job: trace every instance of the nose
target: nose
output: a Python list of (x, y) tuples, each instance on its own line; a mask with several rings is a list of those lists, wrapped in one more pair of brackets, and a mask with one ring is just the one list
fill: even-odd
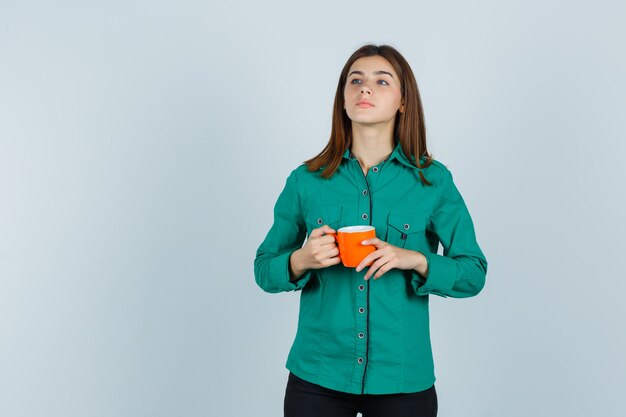
[(371, 95), (371, 91), (368, 86), (362, 85), (361, 92), (362, 93), (366, 93), (370, 95)]

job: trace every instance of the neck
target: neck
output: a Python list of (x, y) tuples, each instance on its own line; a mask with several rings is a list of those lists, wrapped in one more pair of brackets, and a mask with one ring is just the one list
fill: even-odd
[(351, 150), (353, 155), (359, 162), (362, 167), (366, 170), (373, 166), (378, 164), (383, 161), (390, 155), (394, 148), (393, 131), (393, 121), (382, 126), (374, 125), (364, 125), (352, 123), (352, 145)]

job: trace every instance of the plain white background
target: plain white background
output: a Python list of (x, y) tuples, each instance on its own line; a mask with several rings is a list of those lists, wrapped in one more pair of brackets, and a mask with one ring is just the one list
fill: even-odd
[(265, 294), (254, 283), (253, 258), (272, 221), (272, 208), (290, 170), (321, 150), (329, 138), (332, 102), (340, 70), (352, 52), (366, 42), (396, 46), (412, 66), (422, 93), (430, 151), (450, 169), (472, 215), (480, 244), (489, 262), (486, 288), (477, 297), (462, 300), (431, 297), (431, 325), (441, 416), (486, 417), (624, 415), (623, 396), (626, 377), (623, 294), (626, 290), (623, 268), (626, 190), (622, 168), (626, 131), (623, 115), (626, 102), (625, 6), (615, 1), (300, 2), (126, 1), (3, 1), (0, 5), (0, 415), (13, 417), (74, 416), (280, 416), (287, 374), (284, 364), (296, 330), (299, 293)]

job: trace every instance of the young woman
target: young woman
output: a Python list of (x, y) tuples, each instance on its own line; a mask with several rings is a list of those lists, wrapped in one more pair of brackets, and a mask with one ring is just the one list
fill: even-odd
[[(255, 281), (265, 291), (270, 293), (301, 290), (298, 330), (286, 364), (289, 373), (284, 402), (285, 417), (308, 417), (355, 416), (359, 412), (365, 417), (431, 417), (437, 414), (434, 368), (429, 333), (429, 296), (468, 297), (478, 294), (484, 286), (488, 263), (477, 242), (471, 217), (448, 169), (427, 152), (423, 110), (417, 85), (410, 66), (397, 50), (389, 46), (365, 45), (353, 53), (341, 72), (335, 98), (330, 140), (321, 153), (292, 170), (274, 208), (274, 223), (257, 251), (254, 265)], [(373, 225), (378, 237), (361, 242), (376, 247), (356, 268), (346, 268), (341, 263), (333, 234), (340, 226)], [(441, 242), (443, 255), (436, 254)]]

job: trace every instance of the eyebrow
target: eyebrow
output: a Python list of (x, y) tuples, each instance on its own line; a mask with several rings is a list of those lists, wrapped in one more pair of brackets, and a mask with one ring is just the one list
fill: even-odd
[[(373, 74), (376, 75), (384, 74), (388, 75), (393, 78), (393, 75), (386, 71), (380, 70), (378, 71), (374, 71)], [(357, 70), (353, 71), (348, 75), (348, 77), (354, 74), (364, 75), (365, 74), (361, 71)]]

